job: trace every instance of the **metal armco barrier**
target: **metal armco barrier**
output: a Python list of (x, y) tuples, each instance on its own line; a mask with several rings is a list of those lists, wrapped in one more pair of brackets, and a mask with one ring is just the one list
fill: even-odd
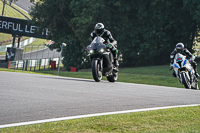
[[(24, 52), (22, 58), (22, 60), (11, 61), (11, 64), (8, 66), (12, 69), (16, 69), (27, 70), (33, 71), (31, 70), (50, 69), (53, 67), (53, 69), (57, 68), (56, 65), (58, 65), (58, 61), (60, 56), (60, 52), (58, 52), (55, 50), (51, 51), (50, 49), (43, 45), (38, 45), (40, 46), (28, 46), (24, 47)], [(51, 66), (50, 61), (54, 61), (55, 62), (55, 66)]]

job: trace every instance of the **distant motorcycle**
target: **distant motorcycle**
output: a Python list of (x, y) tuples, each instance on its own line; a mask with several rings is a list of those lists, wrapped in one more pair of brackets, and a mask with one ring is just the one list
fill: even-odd
[(192, 66), (186, 58), (187, 57), (179, 53), (178, 52), (175, 56), (174, 60), (173, 67), (174, 70), (176, 75), (180, 82), (181, 83), (186, 87), (184, 88), (192, 89), (190, 88), (195, 89), (199, 90), (197, 89), (199, 89), (198, 84), (198, 80), (196, 76), (195, 77), (195, 72)]
[(110, 50), (108, 46), (104, 44), (104, 40), (105, 41), (102, 37), (98, 36), (96, 37), (95, 37), (91, 44), (87, 47), (88, 53), (89, 51), (89, 56), (92, 67), (92, 74), (95, 81), (97, 82), (101, 81), (102, 77), (102, 76), (106, 76), (108, 81), (111, 82), (115, 82), (118, 78), (118, 68), (116, 72), (116, 69), (113, 64), (114, 61), (112, 52)]

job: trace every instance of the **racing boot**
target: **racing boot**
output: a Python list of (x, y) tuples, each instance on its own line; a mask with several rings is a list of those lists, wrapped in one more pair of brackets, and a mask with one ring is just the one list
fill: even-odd
[(196, 69), (194, 69), (196, 77), (197, 77), (198, 79), (199, 75)]
[(191, 64), (195, 72), (195, 75), (198, 79), (199, 75), (197, 71), (197, 63), (193, 60), (191, 60)]
[(197, 65), (195, 63), (193, 66), (195, 72), (195, 76), (198, 77), (199, 77), (199, 75), (197, 71), (197, 67), (196, 69)]
[(177, 77), (175, 73), (175, 72), (174, 70), (172, 74), (174, 76), (172, 77)]
[(114, 58), (114, 66), (113, 70), (114, 72), (118, 72), (118, 65), (119, 67), (118, 59), (116, 58)]
[(114, 58), (114, 66), (117, 67), (119, 66), (118, 59), (116, 58)]
[(118, 72), (119, 71), (118, 68), (114, 67), (113, 70), (114, 72)]

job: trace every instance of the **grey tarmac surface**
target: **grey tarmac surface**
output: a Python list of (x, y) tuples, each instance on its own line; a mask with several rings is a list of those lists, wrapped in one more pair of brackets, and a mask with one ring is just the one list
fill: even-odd
[(13, 3), (22, 9), (28, 12), (30, 12), (32, 6), (35, 6), (30, 2), (28, 1), (30, 0), (19, 0)]
[(110, 83), (106, 81), (98, 82), (98, 83), (93, 80), (72, 78), (56, 76), (52, 76), (31, 74), (10, 72), (4, 72), (0, 71), (0, 125), (32, 121), (47, 119), (82, 115), (98, 113), (139, 109), (158, 107), (169, 106), (181, 105), (200, 104), (200, 90), (190, 90), (182, 88), (165, 87), (157, 86), (136, 84), (115, 82), (116, 83)]

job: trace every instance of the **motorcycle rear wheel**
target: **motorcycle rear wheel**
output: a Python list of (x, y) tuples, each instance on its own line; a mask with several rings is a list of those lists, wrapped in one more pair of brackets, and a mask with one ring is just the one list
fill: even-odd
[(191, 85), (190, 82), (187, 77), (185, 72), (184, 72), (182, 73), (181, 74), (182, 82), (185, 87), (185, 88), (190, 89), (191, 89)]
[(99, 60), (94, 60), (96, 59), (92, 60), (92, 73), (93, 77), (96, 82), (100, 82), (102, 78), (102, 72), (100, 71), (100, 67)]

